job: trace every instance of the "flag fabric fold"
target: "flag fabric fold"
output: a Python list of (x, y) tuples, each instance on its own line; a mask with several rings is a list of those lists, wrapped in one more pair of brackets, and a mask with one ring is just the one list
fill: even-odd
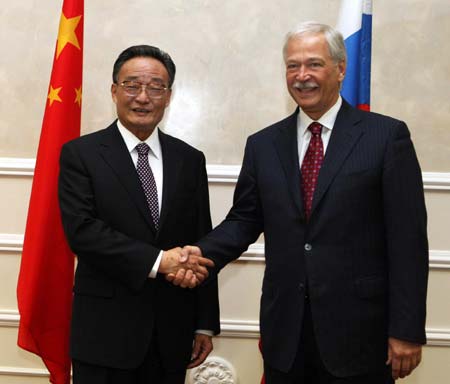
[(70, 326), (74, 264), (74, 257), (67, 244), (61, 223), (57, 191), (57, 182), (59, 170), (59, 156), (62, 144), (80, 135), (82, 86), (83, 42), (84, 0), (64, 0), (63, 3), (58, 35), (38, 150), (26, 226), (22, 256), (17, 288), (17, 295), (20, 318), (18, 338), (18, 346), (40, 356), (50, 373), (50, 382), (56, 384), (70, 384), (69, 330)]
[(366, 110), (370, 110), (370, 90), (371, 56), (372, 24), (372, 0), (342, 0), (336, 29), (340, 31), (343, 35), (347, 53), (347, 67), (346, 74), (341, 92), (342, 96), (352, 105), (360, 109)]

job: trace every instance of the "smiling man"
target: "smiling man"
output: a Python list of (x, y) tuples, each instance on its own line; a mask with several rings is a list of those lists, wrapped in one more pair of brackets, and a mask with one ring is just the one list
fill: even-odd
[(389, 117), (354, 109), (338, 94), (347, 69), (345, 47), (341, 34), (327, 25), (308, 22), (287, 35), (284, 48), (287, 89), (299, 107), (292, 115), (248, 137), (241, 171), (235, 191), (233, 206), (223, 222), (194, 246), (186, 247), (184, 252), (211, 258), (219, 269), (236, 258), (264, 232), (266, 266), (262, 288), (260, 326), (266, 384), (385, 384), (411, 373), (421, 360), (421, 346), (425, 341), (425, 317), (428, 265), (426, 218), (421, 173), (408, 129), (404, 122)]
[[(63, 225), (69, 244), (78, 259), (74, 288), (71, 346), (74, 384), (184, 384), (186, 368), (201, 364), (212, 349), (211, 335), (219, 333), (219, 312), (216, 278), (196, 287), (208, 275), (205, 266), (212, 267), (211, 261), (195, 256), (180, 265), (181, 248), (175, 246), (192, 243), (211, 229), (207, 178), (203, 154), (185, 143), (162, 132), (158, 126), (170, 101), (175, 74), (175, 65), (168, 54), (153, 46), (133, 46), (121, 53), (114, 64), (111, 91), (118, 118), (108, 128), (79, 138), (66, 144), (62, 149), (60, 165), (59, 194)], [(164, 280), (164, 275), (182, 268), (184, 278), (180, 286), (193, 288), (187, 291)]]

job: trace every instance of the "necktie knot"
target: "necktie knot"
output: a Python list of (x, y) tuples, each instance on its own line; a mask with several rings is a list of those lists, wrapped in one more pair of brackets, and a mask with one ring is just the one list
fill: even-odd
[(322, 131), (322, 127), (323, 127), (320, 123), (316, 122), (314, 122), (310, 124), (308, 128), (314, 137), (315, 136), (320, 136)]
[(149, 152), (150, 148), (148, 144), (144, 143), (140, 143), (135, 147), (139, 155), (142, 155), (147, 156)]

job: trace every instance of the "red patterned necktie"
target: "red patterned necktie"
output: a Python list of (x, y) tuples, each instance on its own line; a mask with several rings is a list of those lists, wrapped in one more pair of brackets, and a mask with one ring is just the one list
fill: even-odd
[(304, 206), (307, 220), (310, 217), (314, 193), (316, 186), (320, 169), (322, 164), (324, 155), (322, 138), (321, 140), (322, 125), (316, 122), (312, 122), (308, 128), (312, 133), (308, 148), (304, 157), (301, 167), (301, 184)]
[(146, 143), (140, 143), (135, 147), (138, 153), (137, 168), (137, 172), (141, 182), (143, 188), (156, 230), (158, 230), (159, 224), (159, 209), (157, 189), (156, 184), (153, 173), (149, 164), (148, 155), (150, 148)]

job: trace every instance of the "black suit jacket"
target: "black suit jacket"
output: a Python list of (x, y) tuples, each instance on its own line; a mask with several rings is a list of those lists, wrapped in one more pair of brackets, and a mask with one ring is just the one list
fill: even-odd
[(387, 356), (387, 336), (420, 343), (425, 343), (425, 308), (428, 268), (428, 252), (425, 209), (421, 173), (407, 127), (403, 122), (381, 115), (359, 111), (351, 107), (344, 101), (336, 120), (318, 180), (310, 220), (306, 222), (302, 201), (297, 144), (296, 113), (248, 138), (242, 167), (235, 191), (233, 207), (223, 223), (198, 243), (206, 257), (212, 258), (219, 267), (236, 258), (264, 231), (266, 267), (263, 282), (260, 313), (260, 326), (264, 360), (273, 367), (286, 372), (291, 367), (299, 344), (306, 290), (309, 296), (315, 333), (321, 356), (328, 370), (336, 376), (350, 376), (383, 369)]
[(73, 358), (93, 364), (125, 369), (136, 368), (143, 360), (152, 337), (156, 337), (162, 353), (163, 364), (171, 371), (185, 368), (190, 359), (195, 329), (209, 329), (219, 333), (219, 310), (216, 278), (196, 289), (183, 289), (166, 282), (160, 274), (156, 279), (149, 279), (148, 275), (160, 251), (194, 242), (211, 229), (207, 178), (203, 154), (180, 140), (159, 132), (163, 156), (163, 192), (159, 231), (155, 231), (150, 212), (134, 165), (115, 122), (109, 128), (84, 136), (65, 144), (61, 151), (59, 186), (59, 197), (64, 229), (70, 246), (79, 259), (75, 275), (71, 343), (71, 353)]

